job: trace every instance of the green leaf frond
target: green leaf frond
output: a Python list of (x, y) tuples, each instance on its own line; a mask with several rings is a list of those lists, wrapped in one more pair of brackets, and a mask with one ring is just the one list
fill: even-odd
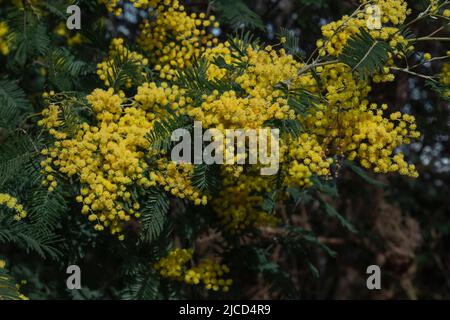
[(215, 10), (216, 9), (221, 15), (222, 21), (230, 25), (234, 29), (242, 29), (247, 28), (264, 30), (264, 25), (262, 19), (255, 12), (251, 10), (243, 0), (214, 0), (210, 2)]
[(149, 191), (148, 197), (142, 207), (141, 212), (141, 239), (145, 242), (149, 243), (158, 238), (162, 231), (163, 230), (169, 208), (169, 198), (167, 194), (162, 190), (156, 188)]
[(184, 128), (186, 129), (192, 127), (192, 122), (189, 118), (185, 116), (173, 115), (168, 115), (162, 119), (155, 122), (153, 128), (150, 133), (148, 133), (146, 137), (150, 143), (151, 148), (156, 151), (163, 151), (168, 152), (172, 143), (171, 138), (173, 131), (180, 128)]
[(12, 128), (16, 126), (22, 119), (24, 114), (25, 114), (31, 110), (31, 105), (29, 101), (26, 97), (26, 93), (19, 87), (15, 81), (7, 80), (0, 80), (0, 127), (5, 128)]
[(365, 30), (361, 28), (356, 36), (348, 41), (341, 55), (339, 56), (339, 60), (351, 67), (353, 72), (357, 73), (360, 79), (365, 80), (375, 73), (380, 72), (388, 59), (388, 53), (390, 49), (389, 44), (384, 41), (373, 39), (371, 35)]

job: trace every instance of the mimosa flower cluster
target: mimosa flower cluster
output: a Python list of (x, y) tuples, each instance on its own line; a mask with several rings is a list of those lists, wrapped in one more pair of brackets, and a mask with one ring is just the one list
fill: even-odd
[(5, 22), (1, 21), (0, 22), (0, 54), (5, 55), (7, 55), (9, 52), (9, 47), (6, 36), (9, 30), (8, 26)]
[(98, 0), (98, 2), (106, 6), (107, 11), (115, 15), (115, 16), (119, 16), (123, 13), (123, 9), (119, 6), (120, 1), (118, 0)]
[(394, 76), (390, 71), (389, 67), (394, 66), (394, 58), (403, 58), (413, 51), (414, 47), (403, 37), (398, 26), (402, 24), (411, 12), (408, 8), (406, 0), (378, 0), (374, 1), (362, 1), (362, 4), (368, 4), (378, 6), (381, 15), (380, 20), (380, 25), (369, 29), (367, 25), (370, 18), (373, 12), (367, 10), (368, 6), (364, 7), (351, 16), (344, 16), (339, 20), (328, 24), (322, 27), (323, 38), (316, 41), (320, 56), (339, 56), (350, 38), (358, 34), (360, 28), (365, 28), (374, 39), (388, 42), (391, 47), (392, 51), (388, 53), (389, 59), (387, 64), (382, 73), (374, 76), (372, 80), (376, 83), (394, 81)]
[[(206, 197), (189, 185), (193, 166), (178, 167), (162, 156), (154, 167), (150, 167), (148, 159), (155, 156), (155, 152), (151, 150), (146, 136), (153, 127), (155, 116), (154, 110), (159, 108), (158, 101), (168, 104), (174, 90), (166, 90), (166, 95), (159, 100), (152, 95), (155, 104), (151, 106), (142, 89), (137, 99), (148, 104), (143, 108), (137, 101), (127, 105), (124, 94), (115, 94), (113, 89), (106, 90), (96, 89), (86, 98), (96, 117), (96, 124), (82, 123), (78, 131), (72, 136), (60, 129), (60, 108), (56, 102), (43, 111), (43, 118), (38, 124), (47, 128), (56, 141), (53, 146), (41, 152), (46, 158), (41, 161), (42, 171), (47, 175), (43, 184), (49, 187), (49, 191), (53, 191), (57, 185), (57, 176), (77, 179), (80, 184), (79, 194), (76, 199), (82, 206), (82, 214), (86, 215), (89, 221), (95, 223), (95, 229), (101, 231), (106, 227), (120, 239), (124, 239), (123, 225), (132, 218), (140, 218), (139, 193), (158, 184), (177, 197), (190, 199), (197, 204), (206, 204)], [(143, 88), (152, 88), (157, 91), (161, 89), (154, 84), (144, 84)]]
[(289, 162), (288, 173), (285, 179), (285, 183), (290, 186), (295, 186), (303, 188), (312, 185), (311, 179), (314, 175), (319, 176), (330, 176), (330, 167), (333, 162), (333, 158), (327, 158), (325, 151), (319, 143), (315, 135), (302, 134), (300, 137), (293, 142), (289, 150), (288, 156)]
[(257, 173), (251, 174), (241, 174), (237, 177), (232, 175), (227, 175), (224, 180), (222, 188), (223, 188), (217, 198), (213, 200), (213, 206), (224, 227), (230, 232), (235, 233), (239, 233), (245, 230), (262, 226), (276, 226), (279, 222), (279, 218), (263, 210), (264, 198), (265, 193), (272, 191), (274, 187), (268, 177), (259, 176)]
[(15, 213), (14, 218), (17, 222), (27, 217), (27, 213), (24, 209), (23, 205), (19, 203), (17, 199), (8, 194), (2, 193), (0, 193), (0, 205), (6, 206), (8, 208), (14, 211)]
[(229, 268), (225, 265), (215, 262), (209, 258), (205, 258), (196, 265), (189, 267), (193, 258), (194, 253), (192, 249), (187, 249), (177, 248), (172, 250), (167, 257), (163, 258), (154, 266), (159, 272), (162, 277), (183, 282), (190, 285), (197, 285), (202, 284), (207, 290), (228, 292), (233, 281), (225, 277), (230, 272)]
[(141, 26), (138, 42), (142, 49), (150, 53), (150, 59), (161, 79), (174, 80), (177, 76), (178, 71), (183, 69), (191, 64), (194, 59), (199, 58), (206, 48), (217, 44), (217, 40), (207, 29), (211, 27), (219, 27), (213, 16), (208, 17), (203, 13), (198, 15), (194, 13), (189, 15), (178, 0), (158, 0), (154, 1), (140, 0), (135, 0), (134, 5), (138, 8), (149, 9), (150, 18), (145, 20)]
[(164, 190), (168, 192), (177, 198), (190, 200), (196, 205), (206, 205), (208, 200), (206, 195), (203, 195), (190, 184), (190, 179), (194, 173), (194, 166), (191, 164), (177, 164), (174, 162), (169, 162), (164, 158), (157, 161), (157, 170), (150, 172), (150, 179), (152, 183), (159, 185), (164, 188)]

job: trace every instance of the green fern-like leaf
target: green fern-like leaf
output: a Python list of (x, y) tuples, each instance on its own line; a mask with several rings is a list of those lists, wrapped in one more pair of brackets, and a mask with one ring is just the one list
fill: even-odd
[(181, 128), (188, 128), (192, 126), (191, 121), (187, 117), (183, 116), (174, 116), (170, 115), (154, 123), (153, 130), (146, 136), (150, 143), (151, 148), (157, 151), (163, 151), (163, 150), (167, 152), (170, 148), (171, 144), (171, 137), (174, 130)]
[(287, 53), (291, 54), (295, 56), (299, 56), (301, 57), (300, 41), (299, 37), (297, 37), (293, 31), (285, 28), (281, 28), (278, 36), (285, 39), (286, 40), (283, 44), (283, 46)]
[(3, 186), (9, 181), (14, 180), (19, 180), (16, 178), (23, 175), (24, 167), (29, 163), (34, 152), (33, 142), (30, 139), (25, 133), (18, 133), (14, 132), (6, 136), (4, 139), (0, 140), (0, 185)]
[(389, 44), (384, 41), (373, 39), (371, 35), (365, 30), (361, 28), (358, 35), (348, 41), (342, 53), (339, 57), (340, 61), (350, 66), (353, 72), (356, 72), (359, 77), (364, 80), (368, 78), (371, 75), (381, 70), (386, 61), (388, 60)]
[(68, 15), (66, 11), (67, 7), (67, 4), (59, 2), (51, 1), (45, 1), (47, 2), (43, 2), (43, 4), (48, 11), (52, 14), (61, 19), (64, 21), (67, 19)]
[(86, 62), (78, 60), (65, 48), (56, 48), (51, 50), (47, 56), (47, 61), (49, 74), (48, 75), (50, 83), (62, 91), (66, 91), (71, 90), (79, 85), (79, 78), (93, 72), (95, 70), (95, 66)]
[(10, 275), (5, 268), (0, 268), (0, 300), (20, 300), (21, 298), (20, 292), (19, 292), (15, 281)]
[[(179, 86), (187, 90), (187, 94), (195, 100), (201, 102), (202, 95), (210, 95), (215, 90), (222, 92), (233, 90), (238, 91), (242, 89), (235, 82), (227, 81), (227, 79), (213, 80), (208, 79), (207, 71), (209, 66), (209, 62), (202, 58), (198, 61), (194, 61), (191, 67), (186, 68), (178, 74), (178, 82)], [(239, 68), (238, 64), (230, 65), (226, 65), (222, 59), (218, 58), (212, 62), (222, 68), (233, 69), (233, 72), (239, 72)]]
[(385, 188), (388, 186), (387, 185), (373, 178), (362, 168), (355, 163), (351, 161), (346, 160), (344, 163), (353, 171), (365, 181), (370, 184), (377, 187), (381, 188)]
[(115, 88), (120, 88), (124, 87), (127, 83), (131, 83), (135, 85), (139, 85), (147, 80), (147, 74), (150, 73), (146, 66), (135, 60), (131, 58), (130, 50), (124, 48), (123, 50), (116, 52), (113, 59), (108, 63), (108, 68), (112, 71), (107, 73), (108, 80), (111, 86)]
[(331, 217), (337, 218), (341, 225), (349, 231), (353, 233), (357, 233), (357, 231), (351, 222), (350, 222), (336, 210), (333, 206), (322, 200), (321, 199), (321, 203), (327, 215)]
[(224, 22), (230, 25), (234, 29), (246, 28), (259, 29), (264, 30), (264, 25), (262, 19), (253, 11), (249, 8), (243, 0), (215, 0), (211, 2), (214, 8), (219, 11)]
[(443, 83), (435, 81), (427, 80), (426, 82), (426, 86), (432, 90), (442, 99), (447, 102), (450, 102), (450, 85), (444, 85)]
[(47, 51), (50, 43), (50, 39), (48, 35), (46, 26), (42, 23), (34, 13), (28, 9), (11, 11), (8, 17), (8, 23), (11, 29), (8, 39), (14, 46), (14, 59), (19, 65), (23, 66), (29, 58), (39, 55), (44, 55)]
[(138, 265), (139, 271), (135, 272), (132, 283), (126, 288), (122, 294), (122, 298), (126, 300), (152, 300), (161, 298), (160, 289), (159, 276), (157, 275), (155, 270), (151, 269), (151, 266), (145, 265), (147, 266)]
[(21, 121), (24, 114), (31, 109), (29, 100), (26, 97), (25, 93), (17, 84), (17, 83), (10, 80), (0, 80), (0, 127), (7, 128), (11, 128), (17, 125)]
[(167, 213), (169, 209), (169, 199), (167, 195), (164, 191), (157, 189), (153, 189), (148, 196), (148, 200), (144, 204), (141, 211), (141, 223), (142, 227), (141, 236), (141, 240), (146, 242), (150, 242), (157, 238), (161, 233), (163, 229), (166, 218)]
[(221, 181), (220, 180), (220, 171), (217, 166), (211, 165), (201, 164), (195, 166), (194, 174), (193, 174), (191, 182), (192, 186), (203, 192), (203, 191), (207, 191), (211, 194), (215, 194), (220, 188)]
[(17, 223), (15, 222), (5, 224), (3, 220), (0, 226), (0, 243), (13, 243), (19, 247), (24, 249), (28, 252), (32, 251), (38, 254), (44, 259), (48, 257), (56, 260), (62, 255), (58, 248), (61, 241), (56, 235), (50, 235), (34, 230), (24, 222)]
[(40, 232), (50, 235), (57, 226), (61, 218), (67, 211), (68, 207), (63, 195), (59, 189), (57, 189), (53, 192), (48, 192), (48, 190), (42, 187), (40, 187), (34, 191), (32, 196), (28, 202), (29, 206), (29, 216), (28, 221), (31, 221), (31, 227)]

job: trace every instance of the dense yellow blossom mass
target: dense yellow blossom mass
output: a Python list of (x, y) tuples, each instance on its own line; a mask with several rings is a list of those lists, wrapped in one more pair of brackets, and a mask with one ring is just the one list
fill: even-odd
[(389, 60), (382, 73), (373, 77), (374, 83), (393, 81), (395, 76), (390, 72), (389, 67), (394, 66), (394, 58), (403, 58), (413, 51), (414, 47), (403, 37), (398, 26), (402, 24), (411, 12), (408, 8), (406, 0), (379, 0), (375, 1), (362, 1), (362, 4), (368, 4), (378, 6), (381, 15), (380, 19), (382, 23), (378, 26), (368, 26), (369, 17), (374, 13), (363, 8), (356, 11), (352, 16), (344, 16), (339, 20), (328, 24), (322, 27), (323, 39), (317, 40), (317, 46), (322, 57), (327, 55), (336, 57), (340, 54), (350, 38), (358, 34), (360, 28), (367, 29), (374, 39), (386, 41), (391, 46), (392, 52), (388, 52)]
[(167, 0), (149, 1), (135, 0), (134, 3), (137, 8), (153, 8), (149, 12), (150, 18), (143, 21), (140, 30), (141, 30), (138, 42), (142, 49), (150, 53), (150, 59), (159, 75), (163, 79), (172, 80), (177, 77), (178, 70), (181, 70), (190, 65), (195, 58), (199, 58), (206, 48), (215, 45), (219, 41), (206, 29), (218, 26), (213, 16), (208, 17), (203, 13), (198, 15), (194, 13), (190, 15), (186, 12), (184, 6), (180, 5), (179, 0)]
[(226, 265), (220, 264), (208, 258), (202, 260), (199, 264), (189, 267), (189, 263), (193, 258), (193, 249), (188, 249), (177, 248), (172, 250), (167, 257), (161, 259), (154, 267), (163, 277), (184, 282), (187, 284), (194, 285), (202, 284), (207, 290), (220, 291), (227, 292), (232, 284), (232, 280), (225, 278), (225, 275), (229, 273), (229, 269)]
[[(118, 235), (119, 239), (123, 239), (123, 224), (133, 217), (140, 218), (140, 205), (136, 188), (147, 189), (159, 184), (176, 196), (189, 198), (197, 204), (206, 203), (206, 198), (189, 185), (193, 167), (185, 165), (183, 170), (161, 157), (157, 166), (161, 170), (155, 173), (146, 161), (154, 155), (146, 136), (153, 127), (155, 116), (154, 110), (158, 110), (157, 99), (150, 106), (141, 91), (140, 101), (147, 103), (144, 108), (139, 105), (125, 106), (125, 98), (123, 94), (115, 94), (113, 89), (106, 90), (96, 89), (86, 98), (97, 119), (97, 124), (82, 123), (73, 137), (58, 129), (61, 123), (59, 115), (60, 107), (56, 104), (51, 104), (43, 112), (43, 118), (38, 124), (46, 127), (56, 140), (53, 146), (41, 152), (46, 158), (41, 162), (42, 170), (47, 176), (44, 183), (52, 192), (57, 185), (56, 175), (61, 174), (69, 178), (76, 177), (82, 186), (76, 200), (82, 205), (82, 212), (91, 222), (95, 223), (95, 229), (100, 231), (108, 227), (111, 233)], [(159, 89), (155, 84), (147, 84), (143, 87)]]
[[(189, 15), (178, 0), (132, 0), (135, 7), (148, 13), (150, 18), (144, 19), (138, 41), (142, 52), (129, 51), (123, 38), (112, 39), (108, 59), (98, 64), (98, 75), (107, 87), (115, 87), (112, 67), (116, 53), (125, 53), (136, 65), (153, 67), (163, 82), (145, 82), (138, 86), (133, 97), (127, 98), (122, 91), (96, 89), (86, 98), (98, 123), (82, 123), (76, 135), (70, 135), (61, 128), (61, 104), (51, 104), (43, 111), (40, 125), (47, 128), (57, 142), (42, 153), (48, 157), (40, 163), (47, 177), (44, 183), (51, 192), (58, 185), (57, 176), (76, 177), (81, 185), (77, 199), (82, 205), (82, 211), (99, 231), (106, 227), (123, 239), (123, 225), (133, 217), (139, 217), (139, 196), (137, 190), (158, 186), (178, 198), (188, 200), (197, 205), (206, 205), (211, 199), (191, 186), (190, 179), (195, 172), (192, 164), (176, 164), (168, 160), (168, 156), (152, 151), (146, 136), (153, 128), (154, 121), (172, 113), (187, 116), (202, 123), (203, 128), (228, 129), (259, 129), (269, 127), (271, 122), (297, 121), (302, 128), (299, 136), (282, 133), (281, 139), (279, 180), (283, 186), (306, 188), (312, 185), (312, 177), (331, 178), (334, 159), (346, 159), (357, 162), (363, 167), (378, 173), (394, 172), (414, 177), (418, 175), (414, 165), (407, 163), (399, 148), (419, 136), (413, 115), (397, 113), (387, 114), (388, 105), (371, 102), (369, 98), (372, 83), (394, 81), (391, 71), (396, 59), (403, 58), (415, 48), (398, 31), (411, 11), (404, 0), (361, 1), (362, 6), (355, 13), (321, 27), (323, 38), (317, 41), (318, 58), (326, 56), (334, 59), (339, 56), (349, 39), (359, 33), (360, 28), (366, 29), (374, 39), (386, 41), (392, 49), (385, 67), (369, 79), (363, 80), (354, 75), (350, 67), (338, 61), (329, 62), (313, 67), (276, 47), (254, 44), (219, 42), (210, 31), (217, 26), (215, 19), (202, 13)], [(242, 164), (222, 167), (223, 186), (217, 197), (211, 200), (212, 206), (227, 230), (237, 232), (264, 225), (276, 225), (279, 219), (264, 210), (263, 205), (265, 196), (278, 188), (271, 180), (260, 176), (256, 167), (249, 169)], [(206, 76), (209, 81), (230, 84), (227, 90), (212, 90), (193, 100), (187, 89), (173, 83), (182, 71), (201, 58), (206, 62)], [(301, 111), (295, 109), (291, 101), (304, 92), (320, 99)], [(368, 4), (375, 4), (381, 9), (380, 26), (373, 28), (367, 24), (369, 15), (373, 14)], [(121, 15), (119, 1), (105, 2), (109, 11)], [(132, 79), (126, 79), (125, 88), (133, 88)], [(444, 68), (442, 82), (446, 81)]]

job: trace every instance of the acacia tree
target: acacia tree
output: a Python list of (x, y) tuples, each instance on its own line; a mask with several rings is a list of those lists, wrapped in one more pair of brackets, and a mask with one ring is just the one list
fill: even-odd
[[(448, 102), (449, 64), (441, 63), (450, 56), (443, 44), (438, 55), (420, 52), (420, 43), (446, 43), (450, 1), (430, 1), (413, 13), (405, 0), (363, 0), (346, 15), (319, 28), (321, 34), (313, 45), (305, 45), (292, 29), (283, 28), (269, 36), (262, 19), (241, 0), (195, 2), (174, 0), (88, 1), (29, 1), (1, 1), (0, 22), (0, 116), (0, 236), (2, 256), (0, 298), (23, 298), (13, 279), (29, 281), (21, 290), (30, 298), (147, 299), (178, 298), (223, 298), (252, 296), (241, 289), (254, 286), (269, 287), (273, 297), (300, 298), (299, 287), (292, 285), (293, 275), (304, 266), (310, 273), (293, 276), (296, 280), (320, 275), (312, 256), (319, 250), (332, 257), (339, 253), (319, 236), (326, 231), (303, 227), (297, 216), (300, 207), (358, 238), (363, 231), (334, 205), (344, 200), (336, 188), (350, 170), (366, 184), (381, 186), (375, 175), (396, 175), (415, 180), (421, 173), (408, 158), (408, 145), (421, 140), (414, 115), (407, 110), (397, 111), (395, 105), (374, 99), (372, 92), (395, 82), (398, 76), (424, 79), (429, 89)], [(261, 164), (208, 165), (173, 162), (170, 156), (174, 143), (170, 137), (176, 129), (194, 130), (194, 121), (200, 121), (204, 129), (279, 129), (279, 171), (271, 176), (261, 175)], [(78, 264), (83, 271), (83, 290), (66, 290), (66, 266)], [(67, 30), (67, 7), (75, 3), (82, 9), (82, 30)], [(433, 30), (428, 34), (415, 33), (414, 25), (429, 20)], [(291, 266), (287, 269), (272, 256), (281, 249)], [(422, 73), (429, 64), (438, 64), (439, 73)], [(230, 151), (225, 143), (222, 151)]]

